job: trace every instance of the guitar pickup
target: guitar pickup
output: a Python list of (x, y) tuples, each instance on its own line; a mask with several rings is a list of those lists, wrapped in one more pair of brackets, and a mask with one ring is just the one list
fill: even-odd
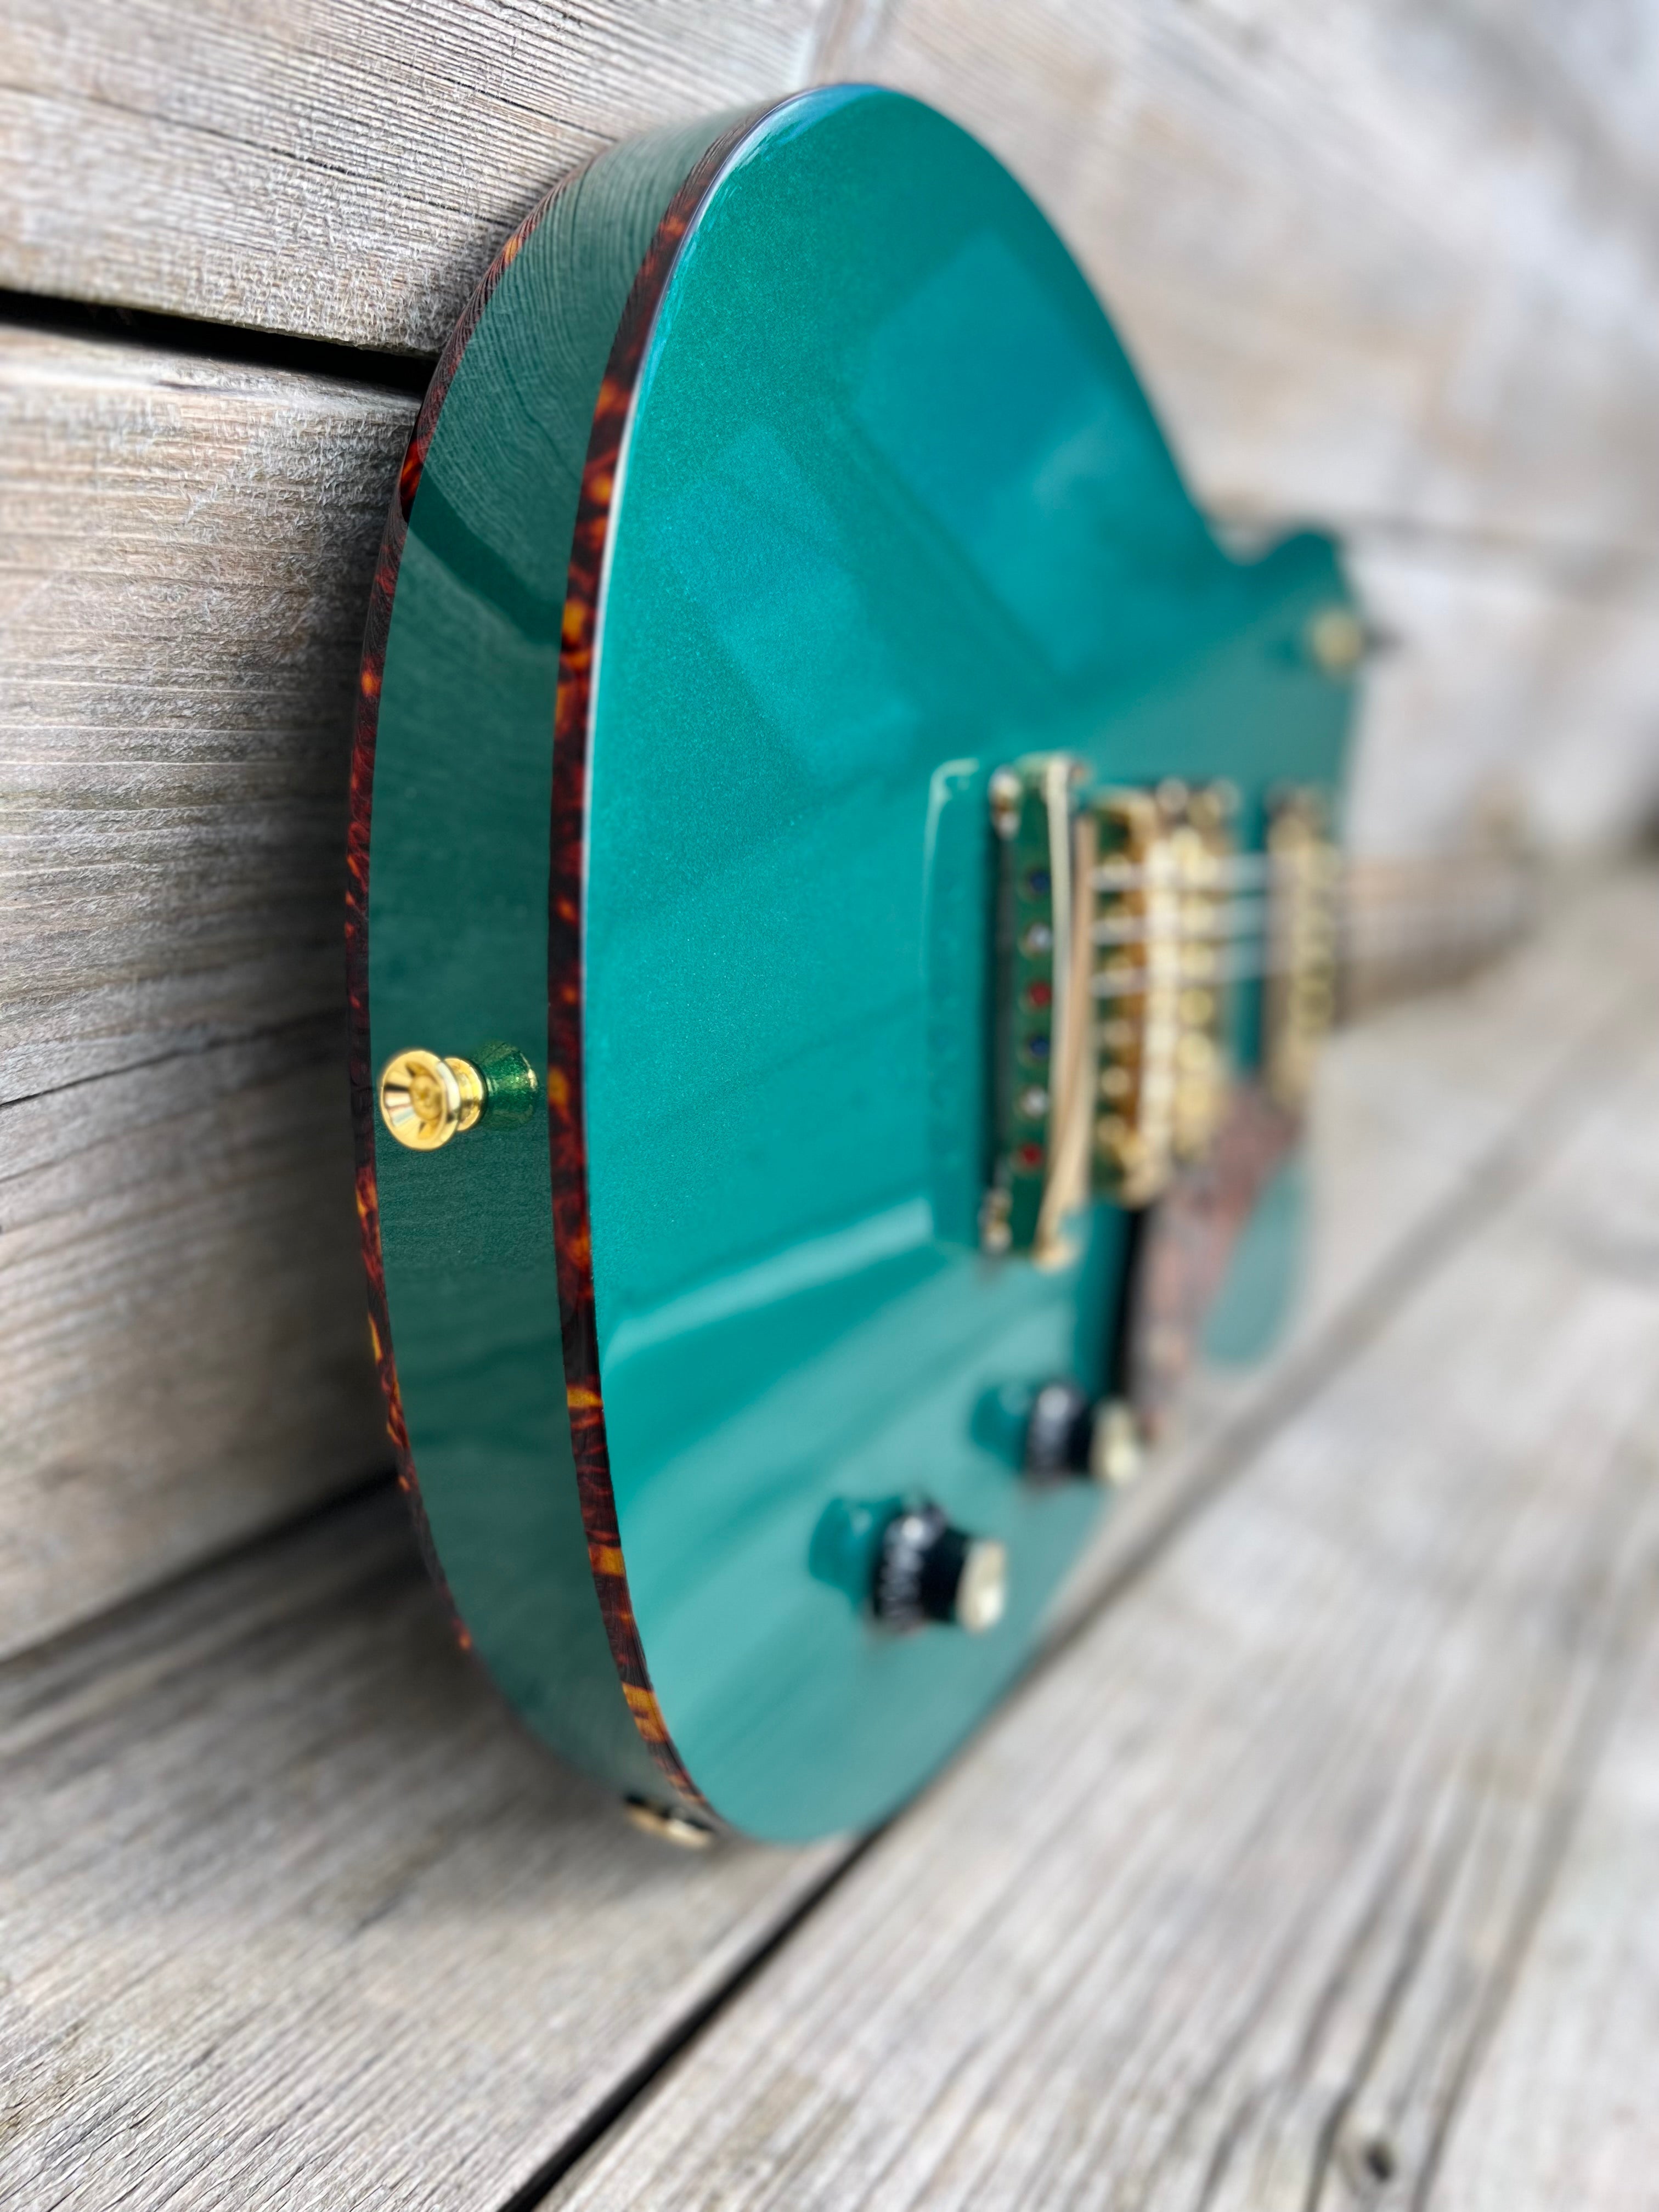
[(1262, 1004), (1262, 1066), (1266, 1088), (1277, 1103), (1293, 1114), (1305, 1105), (1319, 1047), (1335, 1015), (1339, 857), (1332, 835), (1328, 805), (1321, 792), (1304, 787), (1278, 792), (1270, 799), (1267, 834), (1267, 951)]
[(1027, 1251), (1039, 1265), (1058, 1265), (1069, 1255), (1061, 1224), (1092, 1196), (1139, 1208), (1160, 1194), (1178, 1164), (1204, 1153), (1221, 1118), (1228, 1078), (1224, 1036), (1235, 799), (1229, 786), (1166, 783), (1153, 791), (1089, 788), (1086, 764), (1059, 754), (1029, 757), (993, 776), (990, 803), (999, 844), (993, 1167), (981, 1212), (981, 1244), (988, 1252)]

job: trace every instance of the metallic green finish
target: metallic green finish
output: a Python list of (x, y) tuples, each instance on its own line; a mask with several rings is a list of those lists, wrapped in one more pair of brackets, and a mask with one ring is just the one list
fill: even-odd
[(534, 1120), (544, 1097), (544, 1085), (523, 1052), (499, 1040), (483, 1044), (472, 1058), (485, 1086), (483, 1125), (493, 1132), (522, 1127)]
[[(785, 1838), (873, 1820), (910, 1791), (1015, 1672), (1098, 1504), (1085, 1483), (1035, 1491), (973, 1439), (975, 1406), (996, 1384), (1075, 1371), (1079, 1276), (986, 1263), (966, 1248), (972, 1207), (950, 1164), (983, 1165), (990, 769), (1026, 751), (1065, 746), (1115, 780), (1231, 775), (1255, 834), (1268, 781), (1334, 780), (1348, 702), (1299, 653), (1309, 612), (1345, 594), (1330, 546), (1303, 538), (1252, 566), (1222, 553), (1182, 489), (1131, 371), (1084, 281), (1033, 205), (976, 144), (924, 107), (879, 93), (805, 100), (763, 128), (726, 176), (679, 260), (646, 362), (613, 520), (592, 754), (588, 941), (590, 1185), (607, 1429), (635, 1613), (670, 1732), (711, 1802), (740, 1826)], [(934, 1497), (961, 1526), (1008, 1543), (1011, 1603), (992, 1634), (885, 1636), (805, 1570), (826, 1508), (903, 1494)], [(939, 834), (957, 807), (970, 834)]]
[(858, 1611), (868, 1602), (884, 1534), (890, 1523), (903, 1509), (904, 1499), (896, 1496), (876, 1500), (832, 1498), (825, 1507), (812, 1532), (807, 1559), (808, 1571), (817, 1580), (841, 1592)]
[[(1115, 781), (1231, 776), (1250, 842), (1274, 781), (1335, 783), (1350, 700), (1300, 649), (1308, 616), (1346, 595), (1332, 547), (1304, 536), (1251, 565), (1222, 553), (1183, 489), (1132, 372), (1082, 277), (1035, 207), (983, 149), (930, 111), (889, 94), (841, 89), (804, 95), (762, 122), (726, 169), (679, 257), (647, 355), (612, 507), (592, 731), (586, 988), (590, 1197), (605, 1415), (623, 1553), (652, 1680), (678, 1751), (719, 1814), (762, 1836), (799, 1838), (878, 1819), (936, 1767), (1019, 1668), (1099, 1505), (1088, 1483), (1032, 1486), (975, 1437), (975, 1409), (994, 1390), (1067, 1373), (1098, 1388), (1122, 1255), (1123, 1218), (1097, 1206), (1081, 1262), (1053, 1274), (973, 1249), (988, 1131), (991, 769), (1028, 751), (1065, 747)], [(546, 221), (507, 271), (461, 362), (425, 465), (387, 653), (374, 797), (370, 934), (374, 1066), (406, 1044), (457, 1053), (505, 1038), (544, 1068), (548, 788), (557, 623), (587, 417), (623, 294), (661, 207), (715, 126), (610, 155)], [(541, 1733), (622, 1787), (652, 1794), (658, 1778), (617, 1691), (580, 1540), (560, 1371), (544, 1111), (524, 1127), (424, 1158), (378, 1146), (388, 1297), (414, 1457), (441, 1559), (475, 1643)], [(925, 1494), (1011, 1553), (1008, 1613), (988, 1635), (879, 1631), (857, 1604), (859, 1510)]]
[(623, 1702), (594, 1593), (574, 1482), (560, 1347), (545, 1109), (550, 786), (559, 635), (577, 496), (595, 398), (627, 289), (673, 190), (720, 126), (621, 147), (563, 193), (520, 252), (461, 358), (426, 456), (398, 582), (380, 701), (374, 777), (369, 921), (371, 1043), (374, 1069), (412, 1043), (482, 1060), (489, 1042), (503, 1040), (531, 1058), (541, 1092), (521, 1127), (482, 1128), (434, 1154), (415, 1156), (377, 1130), (375, 1161), (394, 1357), (423, 1506), (449, 1589), (474, 1644), (508, 1698), (549, 1742), (625, 1789), (660, 1796), (662, 1781)]

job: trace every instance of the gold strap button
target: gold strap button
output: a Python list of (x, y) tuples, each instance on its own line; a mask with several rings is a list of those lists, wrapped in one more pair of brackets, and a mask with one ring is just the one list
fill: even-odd
[(437, 1150), (478, 1121), (485, 1103), (484, 1078), (472, 1063), (459, 1057), (445, 1058), (419, 1048), (399, 1053), (388, 1062), (380, 1078), (378, 1094), (380, 1111), (387, 1131), (404, 1147), (422, 1152)]
[(436, 1151), (484, 1119), (489, 1130), (521, 1128), (532, 1120), (537, 1109), (541, 1086), (537, 1073), (524, 1054), (510, 1045), (494, 1041), (477, 1047), (472, 1058), (442, 1056), (418, 1048), (398, 1053), (386, 1065), (378, 1086), (379, 1111), (388, 1132), (402, 1146), (421, 1152)]

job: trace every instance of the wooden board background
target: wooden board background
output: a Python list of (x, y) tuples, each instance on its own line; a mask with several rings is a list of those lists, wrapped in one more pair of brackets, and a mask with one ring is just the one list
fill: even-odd
[(13, 331), (0, 333), (0, 737), (4, 775), (0, 916), (0, 1415), (9, 1440), (0, 1472), (0, 1648), (13, 1649), (385, 1463), (357, 1252), (343, 1050), (341, 897), (344, 781), (361, 617), (385, 505), (415, 402), (348, 385)]
[[(1656, 794), (1659, 448), (1649, 431), (1659, 320), (1650, 114), (1659, 39), (1613, 0), (1576, 9), (1570, 29), (1543, 7), (1414, 12), (1366, 0), (993, 4), (994, 0), (583, 0), (583, 4), (205, 0), (17, 0), (0, 34), (0, 1405), (11, 1441), (0, 1472), (0, 1648), (16, 1649), (362, 1480), (383, 1462), (353, 1258), (339, 1065), (337, 898), (347, 705), (371, 553), (421, 369), (502, 234), (562, 167), (627, 129), (842, 75), (879, 78), (938, 101), (1013, 162), (1061, 226), (1117, 313), (1205, 498), (1245, 535), (1310, 517), (1346, 529), (1367, 597), (1399, 646), (1375, 671), (1353, 801), (1354, 834), (1374, 854), (1455, 848), (1486, 815), (1520, 811), (1553, 847), (1589, 847), (1634, 832)], [(107, 302), (96, 330), (52, 303)]]
[(691, 10), (659, 0), (469, 7), (457, 0), (237, 4), (237, 0), (17, 0), (4, 48), (5, 275), (15, 286), (372, 345), (434, 352), (495, 243), (558, 171), (616, 135), (665, 117), (752, 100), (815, 77), (864, 76), (919, 93), (986, 137), (1045, 203), (1126, 319), (1210, 496), (1278, 515), (1289, 508), (1537, 534), (1557, 544), (1654, 549), (1659, 477), (1646, 405), (1659, 340), (1648, 115), (1659, 84), (1659, 37), (1639, 10), (1590, 0), (1570, 34), (1543, 5), (1428, 12), (1347, 0), (1321, 9), (1277, 0), (1148, 7), (1121, 1), (725, 0)]

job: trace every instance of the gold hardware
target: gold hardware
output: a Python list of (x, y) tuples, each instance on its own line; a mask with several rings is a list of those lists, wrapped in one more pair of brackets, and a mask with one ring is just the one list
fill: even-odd
[(1176, 1160), (1192, 1161), (1207, 1152), (1219, 1122), (1230, 1079), (1223, 1033), (1224, 998), (1220, 988), (1219, 951), (1225, 924), (1225, 864), (1231, 849), (1231, 819), (1237, 800), (1229, 787), (1202, 787), (1191, 793), (1170, 835), (1179, 884), (1178, 929), (1182, 988), (1177, 1000), (1171, 1147)]
[(1075, 1258), (1072, 1223), (1094, 1194), (1134, 1209), (1155, 1200), (1180, 1165), (1202, 1156), (1213, 1140), (1231, 1079), (1226, 1045), (1237, 793), (1229, 783), (1165, 780), (1155, 790), (1086, 791), (1087, 763), (1057, 752), (1028, 757), (990, 778), (991, 820), (1000, 843), (995, 1157), (980, 1218), (981, 1249), (990, 1255), (1024, 1251), (1037, 1267), (1058, 1267)]
[(686, 1849), (704, 1850), (714, 1841), (714, 1831), (678, 1808), (655, 1804), (642, 1799), (631, 1797), (624, 1801), (623, 1812), (633, 1825), (647, 1834)]
[(1213, 1138), (1230, 1079), (1224, 1042), (1224, 973), (1220, 958), (1237, 793), (1224, 782), (1194, 788), (1170, 778), (1152, 793), (1134, 790), (1105, 792), (1085, 809), (1097, 826), (1100, 865), (1079, 869), (1079, 932), (1094, 993), (1106, 1014), (1094, 1037), (1098, 1056), (1093, 1182), (1097, 1192), (1127, 1207), (1144, 1206), (1161, 1194), (1176, 1164), (1201, 1156)]
[(1087, 776), (1086, 764), (1064, 753), (1048, 756), (1042, 770), (1042, 789), (1047, 810), (1053, 896), (1052, 969), (1052, 1041), (1048, 1169), (1031, 1247), (1032, 1262), (1050, 1272), (1069, 1264), (1078, 1255), (1064, 1224), (1086, 1197), (1089, 1170), (1087, 1149), (1095, 1073), (1092, 1008), (1088, 999), (1088, 957), (1078, 933), (1096, 854), (1094, 822), (1087, 813), (1073, 818), (1073, 792)]
[(1006, 1610), (1008, 1577), (1006, 1548), (995, 1539), (975, 1539), (968, 1546), (954, 1601), (954, 1620), (969, 1634), (986, 1633), (1000, 1621)]
[(1278, 795), (1271, 805), (1267, 842), (1271, 866), (1267, 966), (1263, 1006), (1265, 1073), (1268, 1091), (1279, 1104), (1293, 1113), (1304, 1106), (1311, 1084), (1317, 1048), (1334, 1018), (1335, 1000), (1337, 858), (1321, 796), (1313, 790), (1292, 790)]
[(988, 793), (993, 824), (997, 835), (1006, 842), (1012, 839), (1018, 832), (1025, 788), (1017, 770), (1005, 767), (994, 771), (989, 781)]
[(378, 1091), (380, 1111), (388, 1132), (405, 1148), (424, 1152), (437, 1150), (485, 1118), (490, 1130), (522, 1127), (533, 1115), (540, 1087), (533, 1067), (514, 1047), (490, 1042), (478, 1048), (472, 1058), (443, 1057), (417, 1048), (396, 1054), (382, 1072)]
[(999, 1256), (1007, 1253), (1012, 1247), (1012, 1235), (1010, 1219), (1012, 1206), (1010, 1194), (1006, 1189), (993, 1187), (985, 1192), (981, 1208), (980, 1228), (981, 1249), (989, 1256)]
[(1314, 664), (1327, 676), (1338, 679), (1353, 674), (1365, 657), (1368, 643), (1366, 630), (1358, 616), (1347, 607), (1333, 605), (1321, 610), (1309, 620), (1304, 633), (1306, 649)]
[(1096, 1415), (1091, 1437), (1090, 1473), (1099, 1484), (1116, 1489), (1132, 1482), (1140, 1470), (1143, 1449), (1140, 1431), (1132, 1407), (1123, 1400), (1112, 1400), (1101, 1406)]
[(471, 1062), (457, 1057), (444, 1058), (417, 1048), (396, 1054), (382, 1072), (378, 1093), (380, 1115), (388, 1131), (402, 1146), (423, 1152), (436, 1150), (479, 1121), (487, 1096), (483, 1074)]

